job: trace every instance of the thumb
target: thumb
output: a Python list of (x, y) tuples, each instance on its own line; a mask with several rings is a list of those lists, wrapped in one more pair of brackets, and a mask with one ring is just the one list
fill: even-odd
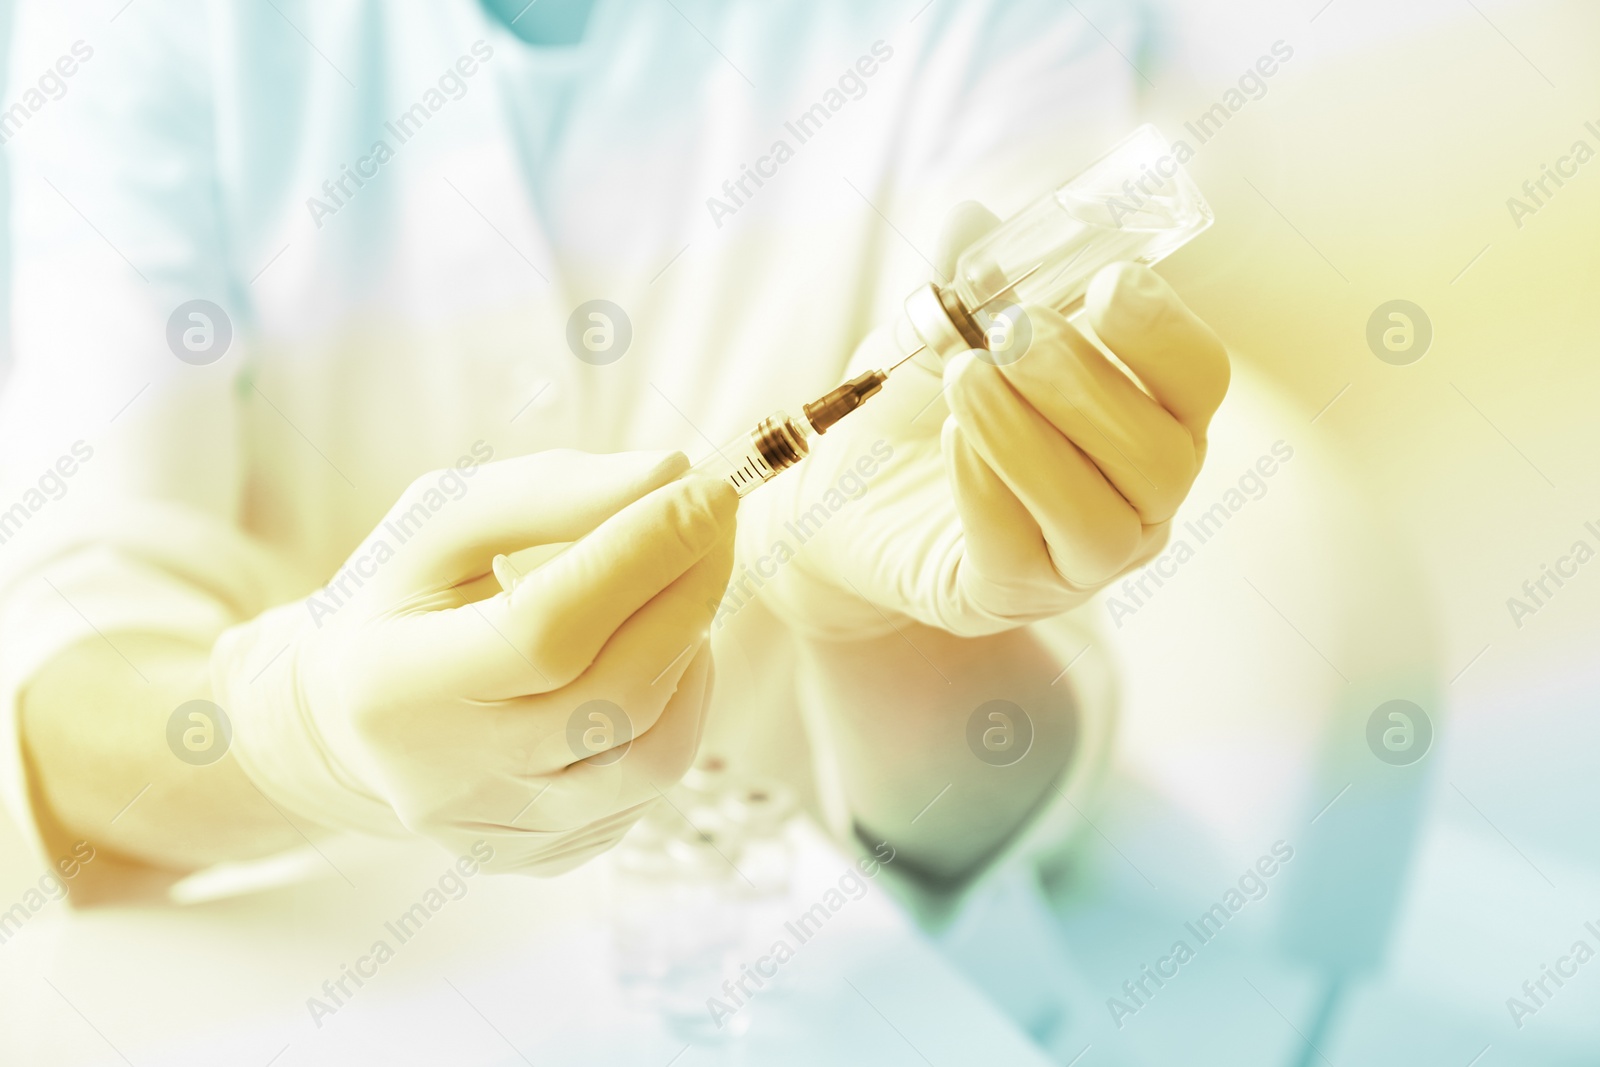
[[(726, 482), (700, 477), (673, 482), (628, 505), (556, 558), (524, 577), (508, 592), (459, 607), (421, 611), (389, 628), (382, 652), (384, 670), (397, 684), (495, 701), (563, 689), (586, 670), (623, 624), (721, 544), (726, 548), (725, 565), (708, 575), (684, 606), (694, 625), (675, 620), (671, 640), (686, 639), (709, 620), (708, 598), (714, 606), (728, 577), (738, 498)], [(655, 675), (663, 664), (650, 667), (648, 677)]]
[(377, 563), (371, 595), (375, 602), (386, 606), (421, 593), (449, 587), (488, 572), (494, 556), (536, 545), (575, 541), (628, 505), (680, 476), (689, 466), (682, 452), (635, 452), (595, 454), (563, 449), (535, 453), (471, 468), (450, 468), (419, 477), (402, 495), (347, 566), (366, 555)]
[(934, 259), (941, 286), (953, 280), (957, 260), (966, 248), (1001, 224), (999, 217), (977, 201), (965, 201), (958, 204), (947, 213), (942, 225)]

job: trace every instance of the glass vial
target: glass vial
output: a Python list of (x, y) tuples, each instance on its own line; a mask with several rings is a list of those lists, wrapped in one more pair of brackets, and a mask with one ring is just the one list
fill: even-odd
[(964, 349), (990, 347), (991, 332), (1006, 336), (1018, 306), (1046, 306), (1068, 315), (1079, 307), (1093, 276), (1106, 266), (1123, 260), (1153, 266), (1212, 225), (1214, 214), (1157, 128), (1145, 124), (1077, 175), (1006, 220), (963, 251), (949, 286), (924, 286), (907, 298), (905, 319), (896, 330), (902, 346), (925, 344), (945, 358)]

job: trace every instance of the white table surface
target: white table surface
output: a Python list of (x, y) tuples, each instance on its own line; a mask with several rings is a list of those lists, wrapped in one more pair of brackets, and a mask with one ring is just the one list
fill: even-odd
[[(475, 876), (463, 898), (450, 901), (332, 1016), (315, 1025), (306, 1001), (383, 936), (383, 924), (405, 910), (451, 865), (450, 857), (428, 845), (343, 839), (322, 844), (328, 863), (308, 854), (310, 876), (272, 889), (194, 904), (73, 909), (52, 902), (0, 947), (0, 1064), (232, 1064), (283, 1067), (317, 1064), (638, 1064), (647, 1067), (697, 1067), (713, 1064), (1043, 1064), (1049, 1061), (929, 946), (878, 885), (840, 910), (784, 970), (792, 985), (751, 1001), (749, 1034), (724, 1047), (686, 1047), (653, 1017), (625, 1009), (612, 976), (606, 909), (607, 859), (552, 880)], [(800, 858), (794, 912), (813, 902), (851, 863), (813, 827), (796, 824)]]

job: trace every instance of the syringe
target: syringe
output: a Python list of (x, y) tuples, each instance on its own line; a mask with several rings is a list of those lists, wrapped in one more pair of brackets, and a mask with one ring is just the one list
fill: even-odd
[[(866, 371), (803, 406), (800, 419), (780, 410), (695, 465), (684, 474), (726, 479), (741, 497), (806, 457), (810, 451), (810, 437), (824, 433), (881, 389), (890, 373), (922, 351), (920, 347), (886, 369)], [(509, 591), (518, 579), (568, 546), (545, 546), (493, 558), (493, 573), (503, 589)]]
[[(1153, 126), (1144, 125), (1091, 165), (979, 238), (960, 255), (951, 283), (921, 285), (906, 298), (892, 336), (903, 358), (886, 369), (866, 371), (803, 406), (799, 418), (780, 410), (693, 466), (690, 473), (727, 479), (741, 498), (808, 456), (812, 437), (823, 434), (881, 390), (890, 373), (924, 351), (932, 351), (941, 362), (962, 351), (978, 350), (995, 363), (1008, 363), (1024, 356), (1029, 341), (1022, 306), (1043, 306), (1068, 315), (1080, 307), (1092, 277), (1103, 267), (1122, 260), (1152, 266), (1212, 225), (1213, 212), (1179, 162), (1180, 157)], [(522, 569), (499, 556), (494, 571), (506, 587)]]
[(768, 417), (740, 437), (718, 449), (691, 468), (688, 474), (727, 479), (741, 498), (785, 469), (797, 464), (810, 453), (810, 437), (823, 434), (880, 390), (891, 372), (920, 352), (920, 348), (885, 370), (869, 370), (831, 390), (816, 400), (802, 406), (802, 416), (797, 418), (781, 410)]

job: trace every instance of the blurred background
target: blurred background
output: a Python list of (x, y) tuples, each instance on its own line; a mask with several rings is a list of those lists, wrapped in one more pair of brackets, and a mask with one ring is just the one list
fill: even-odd
[[(811, 1062), (1054, 1062), (1062, 1064), (1591, 1064), (1600, 1060), (1600, 963), (1527, 993), (1581, 939), (1600, 952), (1599, 778), (1600, 564), (1584, 566), (1520, 619), (1508, 603), (1582, 541), (1600, 551), (1600, 419), (1600, 160), (1586, 164), (1530, 215), (1507, 206), (1581, 140), (1600, 153), (1600, 7), (1590, 3), (1469, 0), (1171, 0), (1084, 6), (1084, 20), (1104, 23), (1135, 77), (1141, 117), (1197, 147), (1188, 167), (1217, 214), (1216, 226), (1161, 270), (1231, 346), (1240, 370), (1186, 518), (1216, 503), (1278, 441), (1294, 449), (1266, 489), (1133, 614), (1100, 616), (1119, 667), (1123, 699), (1112, 773), (1064, 847), (1028, 866), (997, 870), (953, 912), (931, 920), (901, 891), (836, 947), (845, 967), (878, 966), (871, 1010), (806, 985), (773, 1016), (781, 1034), (832, 1033)], [(75, 917), (58, 908), (0, 951), (0, 1015), (22, 1062), (199, 1062), (228, 1033), (239, 1062), (294, 1062), (306, 1050), (304, 986), (245, 977), (286, 962), (269, 915), (299, 916), (292, 943), (308, 944), (355, 921), (321, 900), (314, 885), (190, 908)], [(484, 1012), (516, 1039), (431, 1045), (421, 1035), (478, 1025), (469, 1012), (418, 1028), (422, 993), (371, 995), (371, 1027), (406, 1026), (453, 1062), (515, 1062), (505, 1044), (566, 1062), (670, 1062), (677, 1040), (600, 1038), (612, 1016), (600, 1008), (568, 1018), (588, 1036), (515, 1035), (512, 1004)], [(543, 938), (537, 923), (505, 925), (521, 890), (494, 885), (442, 943), (403, 962), (412, 973), (501, 974), (459, 946)], [(1162, 985), (1141, 977), (1172, 945), (1278, 842), (1293, 852), (1254, 901)], [(170, 1014), (141, 1019), (116, 995), (174, 941), (195, 955), (164, 982)], [(556, 889), (577, 930), (559, 951), (602, 956), (608, 920), (584, 888)], [(0, 823), (0, 903), (17, 899), (38, 875), (19, 832)], [(1374, 349), (1371, 325), (1396, 300), (1427, 342), (1423, 352)], [(1187, 133), (1267, 54), (1281, 61), (1202, 142)], [(1412, 747), (1384, 747), (1372, 716), (1389, 701), (1405, 700)], [(103, 995), (69, 1003), (39, 985), (61, 971), (96, 975)], [(781, 1053), (696, 1048), (680, 1062), (784, 1062)], [(837, 873), (821, 844), (802, 838), (799, 883)], [(402, 862), (376, 846), (348, 846), (352, 871)], [(525, 1004), (562, 996), (560, 988), (510, 983)], [(426, 856), (402, 861), (420, 886), (439, 864)], [(209, 987), (218, 972), (234, 977), (227, 996)], [(187, 1003), (194, 1031), (174, 1029)]]

